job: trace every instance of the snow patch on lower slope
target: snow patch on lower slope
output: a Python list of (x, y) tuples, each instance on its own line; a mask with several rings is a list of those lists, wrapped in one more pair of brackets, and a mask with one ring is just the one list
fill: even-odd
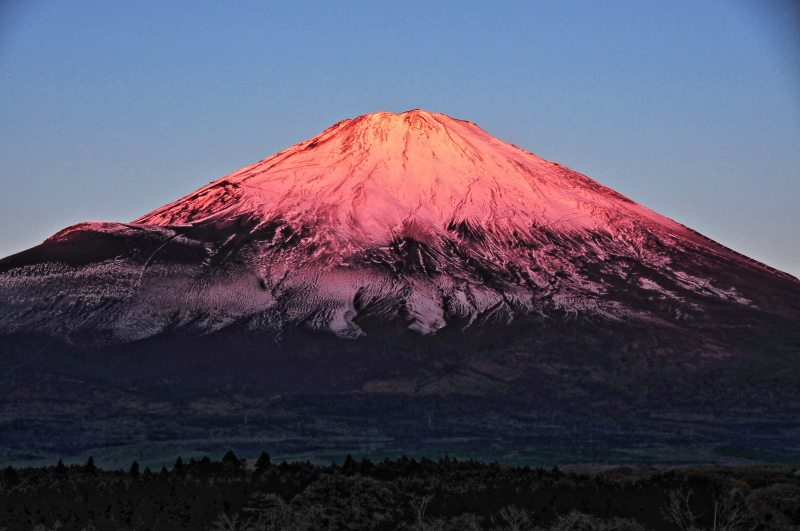
[(724, 300), (728, 300), (739, 304), (748, 305), (752, 305), (752, 301), (741, 296), (734, 287), (727, 289), (712, 286), (710, 280), (693, 276), (681, 271), (672, 271), (678, 280), (679, 284), (686, 288), (699, 293), (708, 294)]
[(126, 305), (126, 311), (115, 324), (114, 333), (122, 341), (133, 341), (146, 338), (163, 332), (168, 329), (178, 329), (189, 335), (201, 335), (212, 332), (239, 321), (244, 317), (268, 308), (276, 303), (275, 296), (263, 288), (255, 272), (243, 270), (223, 273), (217, 272), (205, 273), (192, 266), (158, 265), (150, 268), (140, 288)]
[(123, 260), (111, 260), (82, 267), (74, 267), (59, 263), (48, 263), (29, 265), (14, 269), (0, 276), (0, 298), (3, 302), (0, 314), (0, 328), (7, 333), (23, 333), (38, 332), (66, 338), (87, 333), (107, 334), (121, 311), (119, 303), (129, 299), (135, 291), (140, 271)]

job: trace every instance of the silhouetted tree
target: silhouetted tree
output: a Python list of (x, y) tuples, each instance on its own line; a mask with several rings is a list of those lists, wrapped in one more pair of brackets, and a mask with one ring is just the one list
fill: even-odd
[(182, 458), (183, 457), (179, 456), (176, 461), (173, 467), (173, 472), (180, 476), (181, 474), (182, 476), (185, 471), (185, 467), (183, 463)]
[(245, 470), (246, 464), (246, 459), (238, 459), (232, 450), (230, 450), (223, 456), (222, 461), (223, 468), (227, 471), (241, 472)]
[(373, 470), (375, 466), (370, 460), (365, 457), (363, 457), (360, 463), (359, 468), (360, 472), (364, 474), (369, 474)]
[(140, 475), (140, 469), (139, 465), (137, 461), (133, 461), (129, 471), (129, 475), (134, 479), (138, 479)]
[(345, 475), (352, 475), (358, 472), (359, 466), (357, 462), (352, 458), (351, 454), (347, 454), (346, 458), (342, 467), (342, 473)]
[(59, 460), (54, 470), (54, 471), (56, 475), (61, 477), (66, 475), (68, 471), (66, 467), (63, 463), (62, 459), (59, 459)]
[(262, 451), (261, 455), (256, 462), (255, 467), (256, 474), (262, 474), (272, 465), (271, 460), (269, 455), (266, 451)]
[(97, 473), (98, 470), (94, 462), (93, 456), (89, 456), (86, 463), (83, 468), (84, 472), (88, 474), (93, 474)]

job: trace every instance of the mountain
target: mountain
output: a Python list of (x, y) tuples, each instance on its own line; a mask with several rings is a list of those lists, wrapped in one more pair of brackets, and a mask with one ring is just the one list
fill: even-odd
[(0, 327), (5, 332), (37, 332), (85, 345), (126, 343), (173, 330), (200, 336), (236, 323), (277, 336), (288, 327), (302, 326), (352, 340), (365, 335), (357, 320), (402, 321), (408, 329), (427, 335), (454, 324), (464, 331), (532, 315), (678, 326), (705, 318), (709, 306), (725, 302), (732, 308), (757, 308), (796, 318), (796, 313), (764, 300), (759, 282), (797, 289), (798, 280), (743, 256), (645, 208), (582, 175), (493, 138), (472, 123), (418, 110), (400, 114), (378, 113), (340, 122), (321, 134), (212, 183), (129, 224), (83, 223), (64, 229), (38, 247), (2, 260), (1, 286), (4, 305)]
[(744, 256), (642, 206), (587, 177), (494, 138), (473, 123), (415, 109), (401, 114), (382, 112), (341, 121), (315, 137), (222, 178), (129, 223), (89, 222), (66, 228), (38, 246), (0, 260), (0, 346), (10, 374), (47, 375), (111, 382), (163, 382), (206, 390), (224, 383), (256, 386), (264, 396), (357, 393), (361, 396), (467, 396), (581, 407), (733, 411), (736, 407), (772, 411), (799, 411), (800, 280)]

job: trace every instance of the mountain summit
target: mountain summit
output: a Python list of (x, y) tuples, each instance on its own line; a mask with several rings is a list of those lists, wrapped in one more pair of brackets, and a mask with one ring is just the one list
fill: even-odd
[(541, 241), (543, 232), (578, 235), (594, 232), (615, 235), (627, 232), (634, 223), (730, 255), (730, 251), (655, 213), (588, 178), (494, 138), (472, 123), (456, 120), (445, 115), (415, 110), (399, 114), (382, 112), (342, 121), (315, 137), (214, 182), (177, 201), (137, 219), (134, 223), (165, 226), (193, 224), (245, 215), (268, 222), (279, 221), (314, 232), (304, 243), (316, 247), (309, 258), (330, 264), (334, 256), (351, 256), (376, 247), (387, 247), (400, 238), (411, 238), (434, 245), (443, 241), (463, 239), (471, 235), (509, 248)]
[(380, 112), (337, 123), (319, 135), (214, 182), (131, 223), (82, 223), (59, 232), (41, 245), (0, 261), (0, 333), (6, 337), (46, 337), (85, 349), (171, 338), (191, 338), (233, 330), (266, 338), (255, 345), (279, 345), (288, 336), (326, 337), (369, 342), (370, 337), (390, 344), (410, 331), (422, 341), (447, 329), (449, 337), (500, 338), (506, 329), (524, 338), (522, 351), (564, 341), (630, 353), (635, 358), (671, 354), (687, 358), (726, 358), (758, 342), (741, 340), (741, 334), (772, 337), (800, 322), (798, 279), (738, 254), (580, 174), (494, 138), (472, 123), (415, 109), (401, 114)]

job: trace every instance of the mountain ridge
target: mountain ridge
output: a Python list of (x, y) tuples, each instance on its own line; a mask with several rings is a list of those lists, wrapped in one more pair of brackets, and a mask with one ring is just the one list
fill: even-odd
[[(41, 245), (0, 260), (0, 294), (7, 301), (0, 315), (0, 334), (40, 334), (87, 347), (118, 345), (172, 333), (199, 337), (233, 325), (275, 338), (296, 327), (352, 340), (366, 336), (361, 321), (394, 324), (425, 337), (457, 322), (463, 333), (494, 323), (503, 326), (520, 319), (580, 320), (685, 329), (701, 336), (717, 305), (798, 320), (800, 313), (790, 294), (800, 292), (799, 280), (744, 256), (582, 175), (494, 138), (473, 123), (415, 109), (399, 114), (381, 112), (338, 122), (320, 134), (211, 183), (128, 224), (98, 222), (73, 225), (55, 234)], [(714, 355), (722, 338), (710, 340), (706, 355)]]

